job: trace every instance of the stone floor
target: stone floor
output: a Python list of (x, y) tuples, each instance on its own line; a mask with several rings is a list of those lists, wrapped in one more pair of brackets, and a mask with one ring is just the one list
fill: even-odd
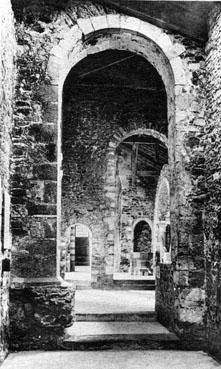
[(129, 290), (125, 291), (117, 290), (76, 290), (75, 311), (77, 313), (86, 314), (90, 313), (92, 314), (125, 313), (133, 313), (149, 311), (154, 311), (155, 305), (155, 291), (149, 291)]
[(221, 367), (218, 363), (206, 354), (202, 352), (172, 351), (150, 350), (144, 351), (77, 351), (67, 352), (63, 351), (51, 352), (23, 352), (10, 354), (4, 363), (2, 364), (1, 369), (86, 369), (163, 369), (217, 369)]
[(81, 335), (85, 336), (96, 335), (115, 335), (120, 334), (124, 335), (137, 334), (165, 334), (170, 332), (163, 326), (157, 322), (77, 322), (71, 327), (67, 329), (69, 334), (77, 336)]

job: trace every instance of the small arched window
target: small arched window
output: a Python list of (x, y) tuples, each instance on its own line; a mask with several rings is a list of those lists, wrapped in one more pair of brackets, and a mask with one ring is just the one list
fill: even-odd
[(144, 254), (148, 253), (147, 254), (151, 252), (152, 234), (151, 228), (149, 224), (145, 221), (143, 220), (139, 222), (138, 222), (135, 227), (134, 230), (134, 252), (139, 252)]

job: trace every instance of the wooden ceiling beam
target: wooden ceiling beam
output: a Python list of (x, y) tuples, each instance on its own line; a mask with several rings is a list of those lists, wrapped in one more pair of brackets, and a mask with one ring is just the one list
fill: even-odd
[(75, 84), (73, 83), (74, 90), (77, 86), (77, 88), (82, 87), (94, 87), (111, 88), (126, 89), (141, 90), (148, 91), (154, 93), (165, 93), (165, 89), (159, 89), (151, 87), (146, 87), (137, 85), (126, 85), (122, 84), (122, 85), (109, 84), (105, 84), (101, 83), (102, 84), (96, 83), (81, 83)]

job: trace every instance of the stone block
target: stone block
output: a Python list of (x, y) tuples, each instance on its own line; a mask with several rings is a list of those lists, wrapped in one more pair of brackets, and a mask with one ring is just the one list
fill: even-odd
[(57, 182), (51, 181), (47, 181), (45, 182), (44, 191), (44, 202), (49, 203), (55, 203), (56, 205), (57, 197)]
[(57, 137), (57, 125), (55, 121), (55, 124), (31, 124), (29, 128), (29, 132), (30, 136), (34, 137), (35, 141), (39, 143), (47, 143), (52, 142), (56, 143)]
[(36, 218), (32, 218), (30, 222), (30, 229), (29, 227), (30, 236), (33, 238), (43, 239), (50, 238), (56, 238), (56, 225), (57, 227), (56, 220), (56, 216), (53, 220), (53, 218), (38, 218), (34, 217)]
[(38, 204), (28, 203), (27, 205), (28, 215), (56, 215), (57, 211), (57, 207), (56, 204)]
[(170, 64), (173, 72), (175, 83), (175, 85), (181, 85), (185, 86), (187, 83), (184, 66), (183, 65), (181, 60), (180, 57), (175, 57), (170, 60)]
[(121, 27), (122, 29), (129, 30), (133, 32), (141, 32), (142, 34), (142, 26), (143, 22), (139, 19), (134, 17), (129, 17), (122, 15), (121, 16), (120, 21)]
[(108, 28), (116, 29), (120, 29), (121, 27), (121, 22), (120, 24), (121, 18), (119, 14), (107, 14), (107, 20)]
[(57, 45), (53, 47), (51, 51), (51, 55), (54, 56), (54, 57), (62, 60), (64, 53), (63, 48), (62, 50), (61, 44), (59, 45)]
[(90, 34), (90, 33), (94, 32), (94, 28), (90, 19), (81, 18), (77, 20), (78, 25), (84, 35)]
[(95, 31), (103, 29), (107, 29), (108, 28), (108, 24), (106, 15), (100, 15), (102, 16), (91, 17), (90, 19), (92, 24)]
[(33, 169), (33, 172), (34, 178), (38, 179), (49, 180), (57, 180), (57, 164), (55, 163), (52, 164), (48, 163), (47, 164), (43, 164), (35, 165)]
[(157, 45), (158, 43), (158, 38), (160, 38), (162, 34), (162, 30), (159, 28), (149, 23), (145, 22), (142, 21), (140, 25), (140, 33), (141, 33), (146, 37), (150, 39)]
[(38, 91), (41, 97), (45, 103), (52, 102), (54, 102), (53, 103), (58, 101), (58, 87), (57, 85), (47, 84), (43, 84), (39, 87)]
[(12, 273), (18, 277), (25, 278), (56, 277), (56, 239), (47, 239), (26, 237), (21, 240), (19, 245), (17, 243), (17, 250), (13, 253), (12, 264)]
[(35, 198), (35, 201), (39, 202), (43, 202), (44, 198), (44, 181), (42, 180), (31, 180), (30, 183), (30, 187), (29, 191), (27, 191), (29, 199), (31, 197)]
[(54, 84), (58, 85), (59, 81), (60, 74), (59, 76), (60, 67), (62, 63), (61, 59), (56, 57), (55, 55), (51, 55), (49, 59), (48, 65), (47, 72), (50, 78), (52, 84)]
[(58, 118), (58, 107), (57, 102), (49, 102), (48, 101), (47, 106), (44, 107), (44, 110), (42, 116), (43, 123), (54, 123), (56, 128), (56, 126)]

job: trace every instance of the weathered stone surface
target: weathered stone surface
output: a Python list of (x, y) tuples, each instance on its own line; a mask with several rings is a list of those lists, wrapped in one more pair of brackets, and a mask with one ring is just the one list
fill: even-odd
[(16, 247), (16, 251), (14, 251), (13, 259), (12, 264), (12, 276), (27, 278), (32, 277), (32, 278), (47, 277), (52, 277), (56, 275), (56, 239), (50, 238), (41, 238), (36, 235), (32, 235), (31, 234), (23, 238), (22, 246), (19, 242), (16, 245), (16, 238), (14, 242), (14, 247)]
[(221, 281), (220, 277), (221, 269), (221, 255), (220, 251), (221, 243), (221, 172), (220, 164), (221, 158), (221, 135), (220, 124), (221, 110), (220, 112), (221, 97), (220, 93), (221, 87), (221, 13), (220, 4), (210, 13), (209, 24), (209, 37), (206, 49), (207, 53), (206, 64), (207, 77), (206, 94), (206, 125), (201, 140), (203, 145), (204, 155), (201, 166), (204, 170), (199, 179), (199, 188), (204, 196), (205, 201), (204, 206), (205, 212), (204, 225), (206, 265), (206, 275), (207, 311), (207, 331), (210, 350), (220, 356), (221, 338), (221, 300), (220, 295)]
[(29, 286), (18, 288), (10, 288), (10, 348), (14, 350), (49, 349), (58, 349), (62, 347), (62, 342), (64, 335), (64, 329), (72, 324), (74, 316), (74, 296), (75, 292), (73, 287), (60, 285), (44, 286)]

